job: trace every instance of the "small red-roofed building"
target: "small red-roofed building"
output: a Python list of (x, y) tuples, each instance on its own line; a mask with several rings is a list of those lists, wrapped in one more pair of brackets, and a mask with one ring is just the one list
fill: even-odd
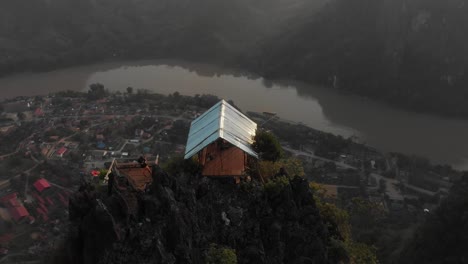
[(46, 190), (50, 188), (51, 186), (49, 182), (45, 179), (44, 180), (43, 178), (38, 180), (33, 184), (36, 189), (39, 193), (41, 193)]
[(40, 203), (45, 203), (45, 200), (41, 197), (35, 192), (32, 193), (32, 194), (35, 199)]
[(59, 199), (62, 203), (64, 206), (68, 206), (68, 201), (61, 195), (59, 195)]
[(13, 198), (11, 199), (6, 203), (8, 207), (20, 207), (21, 205), (18, 200), (17, 198)]
[(47, 197), (46, 199), (49, 204), (49, 205), (53, 206), (54, 204), (54, 203), (50, 197)]
[(34, 112), (34, 115), (37, 117), (43, 116), (44, 114), (43, 110), (41, 108), (37, 108)]
[(13, 199), (17, 199), (17, 193), (11, 193), (9, 194), (4, 196), (0, 198), (0, 202), (6, 206), (8, 206), (9, 202)]
[(17, 207), (13, 207), (9, 208), (9, 212), (14, 221), (18, 223), (22, 221), (28, 217), (29, 216), (29, 212), (27, 210), (24, 206), (21, 206)]
[(57, 156), (62, 158), (65, 153), (66, 153), (68, 149), (64, 147), (61, 148), (56, 151), (56, 154)]
[(41, 210), (46, 213), (48, 213), (48, 210), (44, 203), (42, 203), (39, 205)]

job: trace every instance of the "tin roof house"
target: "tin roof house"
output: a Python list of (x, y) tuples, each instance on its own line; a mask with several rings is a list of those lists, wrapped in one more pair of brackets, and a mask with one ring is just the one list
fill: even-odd
[(198, 162), (203, 166), (202, 175), (207, 176), (229, 176), (238, 177), (244, 175), (247, 167), (249, 158), (258, 159), (258, 155), (252, 148), (252, 146), (257, 127), (257, 124), (224, 100), (222, 100), (192, 122), (186, 146), (185, 155), (186, 160), (198, 154)]

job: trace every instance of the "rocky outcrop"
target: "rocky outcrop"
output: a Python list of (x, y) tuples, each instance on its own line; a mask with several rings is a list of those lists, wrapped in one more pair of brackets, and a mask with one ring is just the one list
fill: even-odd
[[(306, 181), (301, 178), (291, 179), (290, 184), (277, 193), (271, 194), (265, 192), (262, 186), (252, 183), (236, 185), (218, 180), (188, 176), (173, 177), (155, 168), (153, 175), (153, 183), (149, 192), (142, 194), (139, 199), (141, 209), (137, 218), (125, 222), (115, 197), (104, 197), (97, 191), (92, 195), (82, 195), (89, 190), (84, 188), (74, 196), (70, 208), (73, 222), (68, 246), (71, 258), (68, 263), (204, 263), (206, 251), (212, 243), (235, 249), (239, 263), (327, 263), (327, 232), (320, 216), (311, 192)], [(120, 231), (121, 237), (116, 236)]]

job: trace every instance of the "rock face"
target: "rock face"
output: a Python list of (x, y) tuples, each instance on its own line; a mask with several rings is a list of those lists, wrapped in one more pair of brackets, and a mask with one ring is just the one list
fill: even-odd
[(211, 243), (235, 249), (239, 263), (327, 263), (327, 246), (328, 236), (307, 182), (301, 178), (294, 178), (281, 192), (273, 194), (266, 193), (261, 186), (252, 183), (237, 185), (212, 179), (184, 176), (173, 177), (158, 169), (153, 169), (154, 181), (149, 192), (141, 195), (139, 199), (140, 211), (137, 219), (124, 220), (125, 216), (120, 212), (116, 196), (100, 197), (99, 193), (83, 188), (71, 199), (70, 214), (73, 222), (69, 241), (66, 243), (68, 260), (60, 260), (73, 263), (205, 263), (205, 254)]

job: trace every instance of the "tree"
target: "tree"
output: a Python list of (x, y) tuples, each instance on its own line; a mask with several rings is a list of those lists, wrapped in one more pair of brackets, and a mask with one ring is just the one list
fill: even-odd
[(19, 112), (18, 111), (17, 116), (19, 120), (23, 120), (27, 117), (26, 116), (23, 112)]
[(128, 94), (132, 94), (133, 92), (133, 88), (131, 87), (127, 87), (127, 89), (126, 89)]
[(275, 162), (283, 157), (283, 151), (279, 142), (277, 138), (272, 134), (268, 132), (261, 131), (257, 132), (253, 146), (254, 150), (260, 155), (261, 159)]
[(105, 86), (99, 83), (96, 83), (94, 84), (89, 85), (88, 98), (93, 99), (91, 100), (96, 100), (104, 98), (106, 95), (107, 97), (108, 91), (103, 87)]
[[(316, 204), (321, 217), (327, 228), (329, 236), (329, 253), (328, 253), (331, 263), (346, 263), (357, 264), (362, 263), (375, 264), (379, 264), (376, 254), (376, 248), (363, 243), (353, 241), (349, 213), (345, 210), (338, 207), (334, 204), (326, 202), (322, 200), (326, 192), (323, 187), (315, 183), (308, 184), (313, 192)], [(360, 200), (354, 200), (360, 207), (362, 204)]]
[(211, 244), (207, 254), (206, 261), (207, 264), (237, 264), (237, 258), (235, 250), (231, 249), (232, 248), (222, 247), (220, 246), (215, 244)]

